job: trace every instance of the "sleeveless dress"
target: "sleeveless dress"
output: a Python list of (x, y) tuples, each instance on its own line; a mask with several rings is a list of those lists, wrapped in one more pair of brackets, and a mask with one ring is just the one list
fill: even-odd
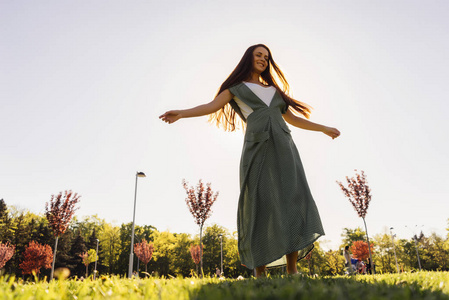
[(238, 206), (237, 226), (238, 230), (238, 248), (241, 261), (243, 265), (250, 269), (264, 265), (271, 267), (282, 266), (286, 264), (286, 254), (298, 251), (298, 260), (304, 258), (313, 248), (313, 244), (324, 232), (316, 205), (310, 192), (298, 151), (292, 139), (289, 129), (282, 116), (289, 108), (277, 90), (268, 106), (243, 82), (230, 88), (229, 91), (253, 110), (246, 119), (242, 113), (237, 103), (231, 99), (230, 104), (235, 111), (247, 124), (240, 164), (240, 194)]

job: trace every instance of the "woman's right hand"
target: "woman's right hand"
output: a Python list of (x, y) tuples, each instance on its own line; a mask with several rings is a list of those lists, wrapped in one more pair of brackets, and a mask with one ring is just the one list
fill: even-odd
[(324, 130), (322, 130), (323, 133), (329, 136), (333, 139), (334, 139), (340, 136), (340, 131), (338, 129), (330, 127), (325, 127)]
[(197, 117), (210, 114), (215, 112), (221, 108), (225, 105), (231, 100), (233, 96), (227, 88), (217, 96), (214, 100), (209, 103), (197, 106), (193, 108), (181, 110), (173, 110), (169, 111), (158, 117), (163, 121), (170, 124), (177, 121), (181, 118), (186, 118)]
[(172, 110), (166, 112), (160, 116), (159, 117), (161, 120), (165, 122), (170, 124), (175, 122), (181, 118), (182, 118), (181, 111), (179, 110)]

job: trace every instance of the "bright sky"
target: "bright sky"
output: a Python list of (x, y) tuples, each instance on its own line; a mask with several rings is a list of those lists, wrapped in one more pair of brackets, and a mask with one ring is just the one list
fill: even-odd
[(183, 120), (169, 126), (157, 118), (166, 110), (188, 108), (211, 101), (217, 90), (251, 44), (264, 43), (270, 47), (274, 58), (284, 71), (296, 98), (313, 106), (312, 121), (336, 127), (343, 133), (335, 141), (320, 133), (293, 129), (292, 134), (302, 158), (310, 186), (322, 218), (328, 247), (335, 248), (340, 244), (342, 228), (364, 225), (335, 182), (353, 174), (355, 169), (366, 171), (373, 198), (366, 218), (371, 237), (393, 226), (399, 238), (410, 238), (413, 233), (404, 226), (418, 226), (426, 233), (433, 231), (445, 236), (449, 209), (449, 142), (447, 136), (449, 105), (449, 40), (448, 1), (331, 1), (94, 1), (8, 1), (0, 2), (0, 197), (8, 203), (41, 214), (51, 195), (68, 188), (82, 195), (78, 216), (95, 214), (115, 224), (132, 221), (135, 175), (139, 170), (148, 176), (138, 181), (136, 222), (175, 232), (197, 233), (198, 229), (185, 204), (185, 192), (180, 184), (184, 177), (193, 186), (201, 178), (221, 193), (206, 225), (214, 223), (236, 231), (236, 214), (239, 191), (238, 171), (243, 139), (242, 132), (226, 133), (207, 123), (207, 117)]

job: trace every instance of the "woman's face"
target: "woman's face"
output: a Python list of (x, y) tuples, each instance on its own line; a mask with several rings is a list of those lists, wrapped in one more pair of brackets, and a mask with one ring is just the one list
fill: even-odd
[(260, 74), (266, 69), (268, 65), (269, 53), (267, 49), (263, 47), (257, 47), (253, 52), (253, 72)]

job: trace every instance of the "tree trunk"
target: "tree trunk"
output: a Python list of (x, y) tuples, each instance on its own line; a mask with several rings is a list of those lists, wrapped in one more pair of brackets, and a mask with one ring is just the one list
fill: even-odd
[(86, 265), (86, 275), (85, 277), (87, 280), (88, 276), (88, 265)]
[(56, 256), (57, 251), (58, 239), (59, 237), (57, 236), (56, 238), (54, 251), (53, 256), (52, 268), (51, 271), (50, 280), (52, 280), (54, 276), (54, 272)]
[(366, 234), (368, 246), (369, 251), (370, 265), (370, 269), (373, 275), (374, 273), (375, 275), (374, 264), (372, 257), (370, 245), (368, 231), (367, 232), (367, 227), (366, 223), (365, 218), (362, 218), (364, 222)]
[(202, 242), (202, 227), (203, 227), (201, 224), (200, 229), (200, 264), (201, 278), (203, 278), (203, 253), (202, 249), (203, 251)]

